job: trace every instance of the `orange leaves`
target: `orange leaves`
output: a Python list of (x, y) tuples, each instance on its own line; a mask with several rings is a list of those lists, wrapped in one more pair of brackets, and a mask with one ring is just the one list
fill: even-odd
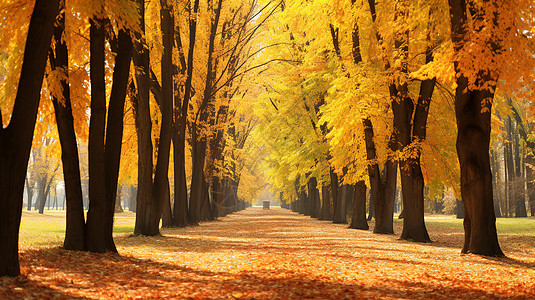
[[(431, 244), (418, 244), (401, 241), (394, 236), (375, 235), (368, 231), (354, 231), (340, 225), (315, 220), (276, 208), (268, 210), (253, 208), (224, 218), (216, 222), (203, 223), (199, 226), (182, 229), (163, 229), (161, 237), (133, 237), (122, 234), (115, 236), (120, 255), (67, 251), (57, 248), (30, 249), (23, 247), (21, 254), (22, 276), (17, 279), (0, 278), (0, 299), (41, 298), (157, 299), (161, 298), (198, 299), (330, 299), (423, 298), (427, 299), (535, 297), (535, 271), (531, 267), (535, 261), (535, 240), (525, 236), (504, 235), (500, 238), (509, 259), (488, 259), (474, 255), (459, 255), (463, 238), (461, 224), (457, 227), (446, 227), (438, 222), (429, 222), (429, 233), (435, 242)], [(394, 230), (399, 231), (402, 223), (397, 222)], [(522, 250), (517, 247), (519, 242), (523, 245)]]

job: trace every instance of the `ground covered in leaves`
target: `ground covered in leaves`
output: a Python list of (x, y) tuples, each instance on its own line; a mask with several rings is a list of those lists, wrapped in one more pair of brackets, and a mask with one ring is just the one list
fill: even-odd
[[(20, 255), (22, 276), (16, 279), (0, 278), (0, 298), (5, 299), (103, 299), (112, 298), (247, 299), (303, 299), (420, 298), (424, 299), (481, 298), (535, 298), (535, 237), (529, 236), (502, 235), (500, 240), (507, 258), (491, 259), (473, 255), (460, 255), (463, 234), (461, 230), (441, 226), (429, 227), (430, 236), (436, 242), (424, 244), (399, 241), (396, 235), (377, 235), (369, 231), (350, 230), (347, 226), (316, 220), (277, 208), (266, 210), (251, 208), (244, 211), (195, 227), (180, 229), (163, 229), (160, 237), (133, 237), (126, 233), (116, 233), (116, 242), (120, 255), (64, 251), (58, 247), (22, 245)], [(396, 232), (401, 232), (398, 222)]]

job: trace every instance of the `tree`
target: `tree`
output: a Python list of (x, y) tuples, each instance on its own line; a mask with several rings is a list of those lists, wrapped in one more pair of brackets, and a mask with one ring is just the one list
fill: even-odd
[(7, 127), (0, 129), (0, 192), (0, 239), (3, 241), (0, 246), (0, 276), (17, 276), (20, 272), (18, 257), (18, 236), (22, 206), (23, 191), (34, 128), (39, 102), (39, 97), (45, 69), (48, 51), (53, 32), (54, 23), (59, 10), (59, 0), (36, 0), (30, 21), (19, 82), (11, 119)]

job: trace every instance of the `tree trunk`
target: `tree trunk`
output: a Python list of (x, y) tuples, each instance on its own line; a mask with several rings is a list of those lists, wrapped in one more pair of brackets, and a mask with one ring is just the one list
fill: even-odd
[(353, 212), (351, 221), (349, 227), (355, 229), (368, 230), (369, 228), (366, 218), (366, 187), (365, 182), (361, 180), (355, 184), (353, 202)]
[(105, 141), (106, 103), (105, 80), (105, 20), (95, 17), (90, 20), (91, 25), (90, 30), (90, 68), (91, 90), (91, 110), (89, 134), (89, 209), (87, 214), (86, 235), (85, 243), (87, 250), (94, 252), (105, 252), (107, 248), (106, 243), (106, 188)]
[(120, 162), (123, 132), (123, 116), (129, 76), (133, 45), (129, 33), (130, 32), (120, 29), (116, 40), (110, 42), (116, 53), (112, 87), (108, 109), (107, 124), (106, 128), (105, 161), (106, 199), (105, 229), (106, 241), (106, 250), (117, 253), (113, 238), (113, 229), (114, 213), (116, 208), (117, 196), (117, 187), (119, 175)]
[[(18, 237), (23, 203), (24, 185), (36, 119), (39, 105), (40, 94), (46, 63), (48, 50), (50, 45), (54, 24), (59, 8), (59, 0), (36, 0), (28, 30), (20, 78), (10, 123), (6, 128), (0, 128), (0, 241), (0, 276), (18, 276), (20, 272), (18, 256)], [(0, 116), (0, 125), (3, 120)]]
[(173, 45), (174, 20), (172, 16), (173, 10), (166, 0), (160, 0), (161, 8), (161, 20), (162, 40), (163, 50), (161, 63), (162, 77), (162, 96), (160, 109), (162, 117), (157, 159), (154, 179), (153, 194), (154, 207), (151, 213), (150, 218), (151, 227), (158, 228), (163, 206), (166, 200), (169, 202), (168, 196), (169, 194), (168, 173), (169, 165), (170, 147), (172, 134), (173, 106), (173, 63), (172, 59)]
[(134, 100), (134, 105), (136, 128), (138, 139), (138, 191), (137, 196), (136, 219), (134, 234), (138, 234), (150, 236), (159, 235), (159, 230), (158, 226), (154, 226), (151, 216), (155, 215), (157, 208), (153, 196), (153, 148), (151, 134), (152, 126), (149, 101), (150, 72), (149, 65), (149, 51), (144, 38), (145, 32), (145, 1), (141, 0), (136, 0), (139, 6), (140, 24), (141, 32), (136, 33), (136, 39), (134, 45), (133, 59), (136, 71), (135, 76), (138, 92)]
[(175, 223), (173, 219), (171, 204), (171, 199), (169, 183), (169, 179), (167, 177), (167, 181), (166, 183), (167, 187), (165, 188), (166, 194), (164, 198), (162, 210), (162, 227), (169, 228), (171, 227), (175, 227)]
[[(475, 84), (480, 87), (487, 83), (490, 87), (474, 89), (469, 86), (468, 79), (460, 68), (459, 62), (454, 62), (457, 86), (455, 97), (455, 108), (458, 132), (456, 144), (461, 173), (461, 196), (464, 203), (465, 219), (464, 217), (465, 242), (461, 252), (479, 254), (489, 256), (504, 256), (499, 244), (496, 230), (492, 188), (492, 174), (490, 168), (489, 148), (491, 128), (491, 107), (498, 78), (493, 78), (486, 72), (475, 70), (474, 74), (479, 74)], [(455, 52), (461, 51), (467, 34), (467, 28), (468, 20), (466, 2), (459, 0), (449, 0), (452, 37)], [(473, 31), (482, 31), (482, 27), (478, 25)]]
[[(63, 89), (63, 99), (62, 103), (55, 97), (53, 97), (53, 104), (55, 111), (56, 120), (62, 152), (62, 160), (65, 188), (65, 196), (67, 208), (66, 215), (66, 227), (65, 238), (63, 247), (68, 250), (76, 250), (80, 251), (85, 249), (84, 238), (85, 222), (84, 218), (83, 201), (77, 142), (72, 111), (70, 95), (70, 87), (67, 80), (61, 80), (61, 84)], [(50, 63), (53, 70), (58, 69), (64, 72), (68, 79), (68, 49), (63, 35), (65, 27), (65, 12), (62, 11), (55, 24), (53, 37), (55, 46), (54, 51), (49, 53)], [(62, 10), (65, 6), (62, 2)]]
[[(187, 64), (186, 80), (184, 88), (184, 97), (179, 112), (179, 116), (175, 116), (175, 125), (178, 129), (174, 136), (173, 142), (175, 154), (175, 163), (174, 167), (175, 177), (175, 198), (174, 215), (176, 226), (183, 227), (190, 223), (191, 199), (189, 208), (188, 203), (186, 179), (185, 166), (186, 128), (189, 103), (191, 96), (192, 87), (193, 65), (194, 61), (193, 59), (197, 25), (197, 14), (199, 7), (199, 0), (195, 0), (193, 6), (193, 11), (191, 7), (191, 1), (188, 5), (189, 17), (189, 46)], [(180, 43), (180, 35), (177, 27), (175, 33), (177, 36), (176, 42)], [(175, 107), (179, 99), (175, 96)]]
[(317, 180), (315, 177), (311, 177), (309, 181), (307, 187), (308, 185), (308, 193), (310, 204), (310, 211), (309, 211), (312, 218), (318, 218), (317, 209), (317, 205), (319, 196), (319, 192), (317, 186)]

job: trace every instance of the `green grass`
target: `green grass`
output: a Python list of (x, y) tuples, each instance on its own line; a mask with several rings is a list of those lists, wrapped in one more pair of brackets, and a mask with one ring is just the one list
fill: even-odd
[[(21, 247), (44, 247), (59, 246), (63, 244), (65, 229), (65, 211), (45, 210), (44, 214), (40, 214), (36, 211), (23, 211), (21, 221), (19, 236), (19, 242)], [(131, 212), (116, 213), (114, 231), (116, 233), (130, 233), (134, 231), (135, 214)]]
[[(522, 235), (535, 236), (535, 217), (528, 217), (526, 218), (498, 218), (496, 222), (498, 234)], [(425, 222), (428, 227), (445, 228), (454, 229), (458, 229), (463, 230), (463, 219), (456, 219), (455, 216), (448, 216), (434, 215), (432, 216), (426, 216)]]

